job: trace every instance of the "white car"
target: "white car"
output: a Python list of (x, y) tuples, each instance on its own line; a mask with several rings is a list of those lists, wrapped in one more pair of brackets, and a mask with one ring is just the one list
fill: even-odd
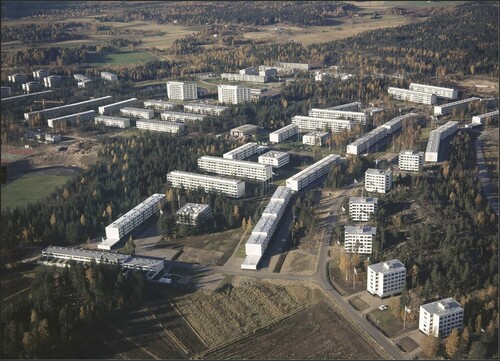
[(382, 310), (387, 310), (388, 308), (388, 306), (386, 305), (381, 305), (380, 307), (379, 305), (379, 310), (384, 311)]

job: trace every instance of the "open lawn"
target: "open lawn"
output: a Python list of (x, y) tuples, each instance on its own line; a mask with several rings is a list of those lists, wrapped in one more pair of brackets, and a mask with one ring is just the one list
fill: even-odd
[[(405, 332), (403, 323), (400, 319), (395, 317), (390, 308), (384, 311), (377, 309), (367, 314), (367, 319), (376, 327), (383, 333), (388, 337), (395, 337), (401, 335)], [(411, 322), (407, 320), (406, 325), (406, 331), (419, 327), (416, 320)]]
[(89, 64), (96, 67), (105, 65), (110, 66), (132, 65), (136, 65), (139, 63), (144, 63), (149, 61), (158, 60), (158, 57), (151, 53), (147, 51), (137, 51), (131, 50), (127, 48), (121, 48), (119, 52), (105, 55), (101, 56), (96, 55), (91, 57), (89, 60)]
[(28, 204), (44, 198), (50, 195), (50, 193), (58, 187), (63, 185), (76, 174), (74, 171), (68, 170), (55, 174), (52, 172), (41, 170), (42, 171), (31, 172), (7, 184), (1, 186), (2, 209), (8, 207), (12, 209), (18, 207), (23, 208)]

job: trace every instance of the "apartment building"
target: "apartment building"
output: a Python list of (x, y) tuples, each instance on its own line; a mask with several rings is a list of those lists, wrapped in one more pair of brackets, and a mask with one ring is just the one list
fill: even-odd
[(175, 214), (176, 218), (176, 223), (180, 224), (191, 225), (195, 226), (203, 224), (207, 220), (212, 217), (212, 212), (210, 206), (207, 204), (187, 203), (179, 209)]
[(394, 99), (423, 104), (432, 105), (436, 104), (437, 98), (435, 94), (424, 92), (393, 87), (388, 87), (388, 93), (390, 97)]
[(169, 99), (180, 100), (191, 100), (198, 99), (198, 88), (196, 82), (189, 82), (167, 81), (167, 95)]
[(366, 222), (370, 220), (372, 216), (374, 216), (378, 209), (378, 198), (368, 197), (349, 197), (349, 216), (351, 220), (355, 221), (359, 221)]
[(285, 165), (289, 163), (289, 154), (285, 152), (274, 151), (270, 151), (258, 157), (258, 162), (262, 164), (265, 164), (270, 165), (274, 168), (280, 168)]
[(329, 137), (329, 132), (313, 131), (304, 135), (302, 140), (304, 144), (314, 146), (322, 146), (325, 144)]
[(167, 111), (165, 111), (161, 113), (161, 118), (162, 120), (171, 121), (177, 121), (185, 123), (192, 123), (196, 122), (201, 121), (207, 116), (203, 115), (183, 112)]
[(395, 259), (367, 266), (367, 290), (370, 294), (378, 296), (382, 298), (400, 293), (405, 289), (406, 283), (406, 268), (399, 260)]
[(210, 115), (214, 115), (218, 116), (222, 114), (221, 113), (229, 108), (225, 106), (213, 105), (198, 103), (187, 103), (183, 105), (184, 109), (185, 112), (189, 112), (199, 114)]
[(241, 126), (234, 128), (230, 130), (230, 135), (237, 138), (244, 137), (248, 137), (254, 134), (257, 134), (258, 132), (259, 127), (255, 125), (250, 124), (246, 124)]
[(216, 176), (212, 176), (180, 171), (173, 171), (167, 174), (167, 181), (170, 182), (173, 188), (179, 188), (192, 189), (203, 188), (206, 193), (213, 192), (225, 194), (231, 197), (238, 198), (245, 196), (245, 185), (244, 181)]
[(366, 124), (367, 117), (365, 112), (356, 112), (343, 110), (331, 109), (332, 108), (326, 109), (322, 109), (314, 108), (308, 111), (308, 116), (314, 118), (333, 119), (339, 119), (350, 120), (357, 123), (364, 125)]
[(201, 170), (222, 175), (226, 175), (238, 178), (244, 178), (262, 182), (266, 182), (272, 179), (273, 172), (272, 171), (272, 166), (248, 161), (227, 159), (219, 157), (207, 156), (198, 157), (198, 166)]
[(282, 70), (291, 71), (307, 71), (311, 69), (311, 65), (309, 64), (303, 63), (299, 63), (281, 62), (277, 61), (279, 62), (275, 62), (275, 66), (278, 70), (278, 71)]
[(69, 104), (60, 106), (32, 112), (24, 113), (25, 120), (30, 121), (34, 119), (39, 116), (43, 119), (53, 118), (61, 116), (72, 112), (79, 111), (88, 110), (88, 108), (93, 108), (102, 104), (105, 104), (110, 102), (112, 98), (111, 96), (99, 97), (101, 98), (92, 99), (76, 103)]
[(241, 160), (247, 158), (256, 153), (257, 153), (258, 149), (258, 144), (253, 142), (250, 142), (243, 145), (223, 154), (223, 158), (228, 159), (237, 160)]
[(425, 153), (425, 162), (439, 162), (439, 152), (440, 146), (442, 141), (448, 137), (454, 134), (458, 131), (458, 122), (450, 121), (445, 124), (441, 126), (430, 132), (428, 141)]
[(49, 119), (47, 121), (48, 127), (53, 128), (63, 123), (67, 125), (73, 125), (79, 122), (83, 123), (84, 122), (92, 121), (95, 117), (96, 114), (94, 110), (90, 110), (88, 111), (82, 112), (63, 116)]
[(254, 74), (249, 74), (227, 73), (222, 73), (221, 75), (221, 79), (231, 81), (251, 82), (256, 83), (265, 83), (269, 81), (269, 80), (268, 76), (264, 75)]
[(129, 105), (132, 105), (138, 102), (138, 98), (129, 98), (131, 99), (124, 100), (110, 104), (105, 105), (98, 108), (99, 113), (102, 115), (108, 115), (112, 112), (119, 109), (123, 108)]
[(27, 79), (27, 78), (26, 74), (22, 73), (15, 73), (17, 74), (9, 75), (8, 77), (8, 81), (14, 83), (25, 83)]
[(26, 93), (32, 93), (40, 91), (42, 88), (42, 84), (38, 81), (31, 81), (23, 84), (22, 85), (22, 90)]
[(161, 111), (164, 110), (168, 110), (173, 109), (179, 105), (178, 103), (161, 100), (147, 100), (145, 101), (144, 102), (144, 108), (152, 109)]
[(98, 249), (104, 249), (109, 250), (117, 243), (126, 236), (128, 235), (154, 214), (158, 214), (160, 210), (166, 202), (165, 194), (156, 193), (152, 195), (135, 207), (117, 219), (105, 228), (106, 238), (98, 245)]
[(345, 252), (350, 253), (366, 254), (370, 255), (372, 252), (372, 245), (376, 235), (376, 227), (364, 226), (344, 226), (344, 244)]
[(220, 103), (235, 104), (240, 104), (247, 101), (251, 101), (251, 89), (249, 88), (238, 85), (218, 85), (218, 100)]
[(41, 69), (39, 70), (33, 71), (33, 79), (36, 80), (41, 81), (45, 78), (50, 75), (50, 71), (46, 69)]
[(347, 145), (347, 154), (358, 155), (368, 151), (372, 147), (386, 137), (387, 133), (387, 129), (382, 127), (377, 127), (351, 143)]
[(297, 115), (292, 117), (292, 124), (297, 125), (300, 131), (323, 131), (327, 130), (333, 133), (340, 133), (344, 131), (353, 129), (354, 124), (352, 120), (340, 119), (333, 119), (321, 118), (306, 116)]
[(335, 106), (327, 108), (324, 109), (329, 110), (339, 110), (348, 111), (357, 112), (361, 111), (362, 107), (362, 104), (359, 102), (350, 102), (352, 103), (348, 103)]
[(299, 133), (299, 129), (297, 125), (295, 124), (289, 124), (269, 134), (269, 138), (270, 142), (277, 143), (279, 143), (298, 134)]
[(431, 335), (435, 337), (446, 337), (451, 334), (452, 330), (457, 329), (459, 330), (463, 328), (464, 310), (458, 302), (452, 298), (447, 298), (439, 301), (428, 303), (420, 306), (419, 319), (419, 330), (427, 335)]
[(390, 120), (379, 126), (387, 130), (387, 135), (391, 135), (402, 128), (403, 122), (404, 120), (409, 119), (416, 117), (417, 117), (417, 113), (406, 113), (408, 114), (401, 115)]
[(118, 81), (118, 78), (116, 74), (110, 72), (104, 71), (105, 72), (101, 72), (101, 78), (108, 81)]
[(154, 111), (150, 109), (137, 108), (133, 107), (125, 107), (120, 109), (121, 116), (122, 115), (128, 117), (146, 119), (154, 119)]
[(481, 100), (480, 98), (476, 97), (472, 97), (470, 98), (464, 99), (449, 103), (445, 104), (439, 105), (434, 106), (434, 115), (436, 116), (440, 115), (445, 116), (451, 114), (454, 109), (462, 109), (468, 107), (470, 103), (476, 102)]
[(286, 186), (293, 191), (297, 192), (318, 179), (329, 172), (332, 167), (341, 163), (342, 161), (339, 155), (330, 154), (319, 161), (306, 168), (298, 173), (291, 177), (286, 180)]
[(401, 150), (399, 154), (398, 161), (398, 165), (399, 169), (409, 171), (420, 171), (423, 169), (424, 157), (424, 152), (413, 150)]
[(56, 87), (60, 85), (62, 80), (62, 77), (57, 75), (50, 75), (44, 78), (43, 77), (44, 86), (49, 88)]
[(434, 94), (439, 98), (454, 100), (458, 98), (458, 91), (457, 89), (441, 87), (414, 83), (411, 83), (409, 87), (410, 90), (427, 93)]
[(2, 86), (1, 89), (1, 98), (7, 97), (11, 96), (11, 87), (6, 86)]
[(152, 131), (159, 132), (169, 133), (180, 134), (185, 132), (185, 123), (153, 120), (136, 120), (136, 128), (139, 129)]
[(499, 115), (499, 111), (497, 108), (497, 110), (479, 115), (473, 116), (472, 119), (472, 124), (485, 124), (486, 119), (491, 119), (492, 122), (498, 122)]
[(369, 168), (365, 173), (365, 187), (366, 191), (371, 192), (385, 193), (389, 191), (392, 187), (393, 183), (393, 179), (392, 170), (390, 169), (385, 170)]
[(98, 124), (103, 124), (107, 127), (109, 127), (122, 128), (122, 129), (130, 127), (130, 120), (127, 118), (110, 116), (100, 115), (95, 117), (95, 123)]

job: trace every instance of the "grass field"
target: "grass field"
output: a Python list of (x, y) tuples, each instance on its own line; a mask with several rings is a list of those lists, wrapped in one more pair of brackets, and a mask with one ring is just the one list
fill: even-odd
[(121, 52), (109, 54), (102, 56), (92, 56), (89, 60), (89, 64), (96, 67), (106, 65), (110, 66), (131, 65), (135, 65), (149, 61), (158, 60), (158, 57), (147, 51), (137, 51), (131, 50), (127, 48), (121, 48), (120, 51)]
[(12, 209), (16, 207), (24, 208), (28, 204), (46, 197), (58, 187), (64, 185), (66, 181), (72, 178), (72, 173), (69, 169), (67, 173), (58, 175), (56, 174), (49, 174), (45, 171), (40, 171), (33, 173), (27, 174), (1, 187), (2, 208), (8, 207)]

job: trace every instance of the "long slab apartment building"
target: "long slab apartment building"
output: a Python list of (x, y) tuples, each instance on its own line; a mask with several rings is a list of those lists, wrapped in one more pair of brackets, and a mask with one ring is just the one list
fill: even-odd
[(98, 245), (98, 249), (104, 249), (109, 250), (121, 240), (153, 215), (158, 213), (161, 208), (166, 202), (165, 195), (163, 194), (157, 193), (152, 195), (122, 216), (117, 219), (105, 228), (106, 238)]
[(201, 121), (207, 116), (198, 114), (184, 112), (166, 111), (165, 111), (161, 113), (161, 118), (162, 120), (171, 121), (177, 121), (185, 123), (193, 123), (199, 121)]
[(108, 115), (115, 110), (117, 110), (127, 106), (132, 105), (138, 102), (138, 98), (131, 98), (129, 99), (123, 100), (115, 103), (109, 104), (102, 106), (99, 107), (98, 110), (101, 115)]
[(176, 122), (162, 121), (151, 119), (136, 120), (136, 129), (147, 130), (157, 132), (169, 133), (176, 134), (180, 134), (185, 133), (186, 129), (184, 123)]
[(275, 143), (279, 143), (287, 139), (299, 134), (299, 129), (297, 125), (295, 124), (289, 124), (269, 134), (269, 141)]
[(311, 117), (329, 119), (341, 119), (350, 120), (357, 123), (364, 125), (366, 124), (367, 116), (365, 112), (357, 112), (335, 109), (324, 109), (314, 108), (308, 111), (308, 115)]
[(374, 216), (378, 209), (378, 198), (368, 197), (349, 197), (349, 216), (351, 220), (355, 221), (359, 221), (366, 222), (370, 220), (372, 216)]
[(291, 177), (286, 180), (286, 186), (292, 190), (296, 192), (301, 190), (324, 175), (328, 173), (333, 166), (342, 163), (342, 158), (338, 155), (330, 154), (308, 167)]
[(471, 123), (474, 124), (485, 124), (486, 119), (491, 119), (492, 122), (498, 122), (499, 116), (499, 111), (497, 108), (497, 110), (490, 112), (478, 115), (472, 117)]
[(406, 268), (399, 260), (395, 259), (379, 263), (370, 265), (367, 268), (367, 290), (370, 294), (378, 296), (382, 298), (401, 293), (405, 289), (406, 281)]
[(222, 175), (227, 175), (232, 177), (249, 179), (257, 181), (266, 182), (272, 179), (273, 172), (272, 171), (272, 166), (249, 161), (226, 159), (221, 157), (203, 156), (198, 159), (198, 166), (201, 170)]
[(352, 130), (355, 123), (351, 120), (343, 119), (334, 119), (320, 118), (308, 116), (297, 115), (293, 116), (291, 122), (297, 126), (300, 131), (321, 131), (326, 129), (334, 133), (340, 133), (346, 130)]
[(241, 266), (242, 269), (247, 269), (256, 270), (261, 259), (274, 233), (278, 226), (291, 198), (291, 189), (281, 186), (279, 186), (273, 194), (268, 204), (264, 210), (259, 220), (253, 229), (252, 232), (245, 245), (246, 256)]
[(436, 97), (441, 98), (453, 100), (458, 98), (458, 91), (457, 89), (428, 85), (413, 83), (411, 83), (409, 87), (410, 90), (420, 92), (432, 94), (436, 95)]
[(76, 124), (78, 122), (87, 122), (92, 121), (95, 117), (96, 112), (93, 109), (88, 111), (66, 115), (64, 116), (53, 118), (48, 119), (47, 122), (48, 127), (52, 128), (56, 127), (61, 124), (72, 125)]
[(146, 119), (154, 119), (154, 111), (150, 109), (137, 108), (133, 107), (125, 107), (120, 109), (121, 116), (122, 115), (128, 117)]
[(458, 131), (458, 122), (450, 121), (445, 124), (430, 132), (428, 141), (425, 153), (425, 162), (439, 162), (439, 151), (441, 143), (444, 140), (448, 137), (454, 134)]
[(180, 171), (173, 171), (167, 174), (167, 180), (173, 188), (179, 188), (192, 189), (203, 188), (207, 194), (208, 193), (212, 192), (225, 194), (231, 197), (238, 198), (245, 196), (245, 182), (240, 180), (232, 179), (223, 177), (206, 175)]
[(418, 91), (411, 90), (400, 88), (392, 87), (388, 87), (388, 93), (391, 98), (405, 101), (419, 103), (423, 104), (432, 105), (436, 104), (437, 98), (435, 94)]
[(167, 110), (173, 109), (179, 105), (178, 103), (161, 100), (147, 100), (143, 102), (144, 108), (158, 110), (158, 111)]
[(250, 142), (234, 149), (223, 154), (223, 158), (227, 159), (238, 160), (242, 160), (249, 157), (258, 152), (258, 144), (254, 142)]
[(218, 116), (222, 114), (221, 113), (229, 108), (225, 106), (216, 105), (212, 105), (199, 103), (187, 103), (183, 105), (183, 107), (185, 112), (189, 112), (199, 114), (210, 115), (214, 115)]
[(465, 99), (464, 99), (449, 103), (445, 104), (439, 105), (434, 106), (434, 115), (436, 116), (443, 115), (441, 116), (446, 116), (450, 114), (455, 109), (460, 109), (468, 107), (469, 104), (475, 102), (480, 101), (481, 99), (477, 97), (473, 97)]
[(129, 118), (110, 116), (103, 115), (99, 115), (95, 117), (95, 123), (98, 124), (103, 124), (107, 127), (112, 127), (125, 129), (130, 127), (130, 120)]

